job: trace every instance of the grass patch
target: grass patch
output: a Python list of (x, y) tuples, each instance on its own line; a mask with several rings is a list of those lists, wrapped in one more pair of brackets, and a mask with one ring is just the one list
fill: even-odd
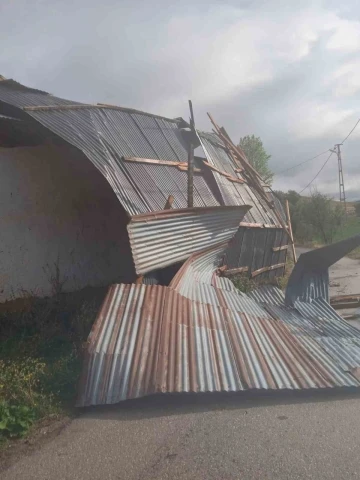
[(60, 294), (51, 298), (39, 299), (27, 294), (20, 299), (2, 304), (0, 310), (0, 444), (13, 437), (24, 437), (35, 422), (46, 417), (67, 412), (73, 407), (81, 365), (83, 347), (105, 293), (105, 289), (90, 289), (68, 294)]
[(346, 221), (341, 226), (337, 231), (334, 237), (334, 242), (340, 241), (350, 237), (356, 235), (360, 234), (360, 218), (355, 216), (353, 217), (348, 217)]

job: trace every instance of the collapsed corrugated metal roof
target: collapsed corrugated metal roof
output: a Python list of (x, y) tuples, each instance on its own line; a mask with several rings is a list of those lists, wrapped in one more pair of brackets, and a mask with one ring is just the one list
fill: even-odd
[[(187, 124), (181, 119), (171, 119), (127, 108), (100, 104), (88, 105), (59, 98), (42, 91), (26, 87), (12, 80), (0, 81), (0, 114), (9, 115), (27, 120), (24, 124), (31, 136), (35, 135), (34, 126), (39, 128), (40, 138), (48, 131), (54, 140), (54, 135), (83, 152), (107, 180), (129, 216), (163, 210), (170, 195), (174, 198), (172, 209), (187, 208), (187, 173), (188, 141), (183, 132)], [(221, 134), (198, 132), (198, 138), (207, 157), (207, 162), (197, 159), (195, 165), (193, 198), (195, 207), (232, 206), (251, 205), (251, 209), (244, 218), (239, 233), (227, 253), (229, 270), (246, 265), (250, 274), (262, 268), (273, 266), (277, 269), (263, 271), (260, 278), (282, 275), (286, 252), (271, 254), (271, 241), (285, 246), (287, 234), (284, 228), (282, 207), (256, 176), (252, 180), (246, 161), (241, 166)], [(275, 231), (266, 233), (257, 230), (252, 252), (248, 252), (248, 246), (241, 240), (250, 237), (246, 232), (253, 227), (283, 230), (284, 235), (279, 239)], [(278, 262), (275, 257), (282, 257)], [(263, 236), (267, 237), (264, 244)]]
[(275, 287), (264, 286), (248, 295), (238, 292), (228, 279), (223, 285), (217, 276), (217, 269), (227, 244), (222, 244), (189, 257), (168, 287), (145, 285), (115, 285), (111, 287), (90, 336), (78, 405), (82, 406), (111, 403), (155, 393), (233, 391), (264, 389), (292, 389), (360, 387), (358, 371), (360, 364), (360, 331), (346, 323), (323, 298), (297, 303), (294, 308), (285, 307), (283, 292)]
[[(106, 178), (131, 219), (128, 227), (138, 274), (147, 274), (143, 284), (112, 286), (89, 338), (78, 405), (109, 403), (158, 392), (227, 391), (262, 389), (292, 389), (359, 386), (360, 332), (344, 322), (326, 301), (328, 261), (358, 243), (359, 239), (301, 258), (290, 280), (285, 305), (281, 291), (266, 286), (248, 295), (240, 293), (228, 278), (218, 274), (242, 270), (257, 278), (281, 274), (285, 264), (288, 235), (282, 206), (247, 161), (243, 153), (212, 120), (217, 134), (197, 132), (208, 162), (197, 160), (194, 178), (194, 205), (203, 208), (186, 209), (187, 167), (188, 144), (180, 129), (184, 122), (129, 109), (106, 105), (85, 105), (55, 97), (41, 91), (25, 87), (11, 80), (0, 79), (0, 114), (32, 122), (82, 151)], [(182, 261), (186, 260), (167, 287), (157, 285), (157, 269)], [(175, 210), (160, 212), (171, 195)], [(242, 218), (249, 205), (251, 210)]]

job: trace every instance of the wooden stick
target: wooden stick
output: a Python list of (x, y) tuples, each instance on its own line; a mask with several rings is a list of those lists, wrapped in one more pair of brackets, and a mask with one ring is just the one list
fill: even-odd
[(297, 262), (297, 258), (295, 248), (293, 234), (291, 222), (290, 212), (289, 207), (289, 203), (287, 199), (285, 203), (286, 208), (286, 212), (288, 227), (288, 232), (290, 236), (291, 243), (293, 256), (294, 262), (295, 263)]
[(228, 269), (222, 272), (222, 275), (226, 277), (242, 273), (248, 272), (249, 268), (248, 266), (244, 266), (246, 267), (241, 267), (230, 269)]
[(273, 266), (265, 267), (261, 268), (253, 272), (252, 272), (251, 276), (252, 278), (262, 273), (273, 270), (281, 268), (285, 266), (285, 263), (280, 263), (282, 264), (271, 265)]

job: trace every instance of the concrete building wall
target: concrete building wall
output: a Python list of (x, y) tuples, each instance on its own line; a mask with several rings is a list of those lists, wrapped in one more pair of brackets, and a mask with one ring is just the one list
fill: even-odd
[(134, 272), (126, 229), (126, 214), (106, 181), (85, 156), (71, 147), (39, 146), (35, 147), (0, 148), (0, 302), (18, 297), (25, 293), (41, 296), (50, 295), (60, 287), (66, 292), (86, 287), (105, 285), (115, 281), (134, 281)]

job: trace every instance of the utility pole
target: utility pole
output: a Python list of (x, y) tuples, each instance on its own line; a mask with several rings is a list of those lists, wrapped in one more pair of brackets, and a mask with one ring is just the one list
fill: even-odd
[(343, 204), (344, 208), (345, 215), (347, 214), (346, 207), (346, 200), (344, 183), (343, 172), (341, 153), (341, 151), (340, 146), (343, 144), (335, 144), (334, 149), (335, 150), (330, 150), (333, 152), (337, 154), (338, 164), (339, 187), (339, 196), (340, 204)]

